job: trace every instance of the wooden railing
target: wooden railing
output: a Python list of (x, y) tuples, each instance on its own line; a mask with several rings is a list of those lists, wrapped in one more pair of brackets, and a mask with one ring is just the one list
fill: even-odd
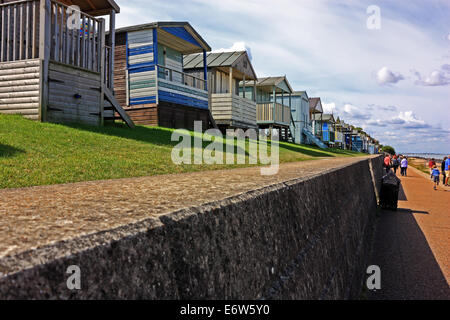
[(104, 44), (104, 19), (97, 19), (82, 12), (78, 12), (66, 5), (53, 0), (51, 0), (50, 20), (51, 22), (51, 40), (50, 59), (54, 61), (75, 66), (97, 72), (101, 72), (101, 51)]
[[(74, 66), (96, 72), (105, 72), (104, 78), (109, 87), (112, 87), (112, 59), (111, 48), (105, 48), (105, 19), (98, 19), (59, 2), (55, 0), (25, 0), (0, 4), (0, 62), (7, 62), (40, 58)], [(40, 43), (44, 44), (49, 47), (48, 54), (41, 57)]]
[(207, 90), (207, 84), (205, 80), (196, 77), (179, 71), (162, 66), (158, 64), (158, 78), (166, 80), (172, 82), (188, 86), (194, 88), (202, 90)]
[(105, 63), (104, 73), (103, 76), (105, 85), (106, 83), (107, 88), (112, 89), (113, 87), (113, 77), (112, 62), (113, 58), (112, 56), (113, 52), (111, 47), (109, 46), (105, 46), (105, 61), (108, 63)]
[[(290, 107), (283, 105), (279, 103), (268, 102), (266, 103), (259, 103), (257, 106), (257, 120), (260, 122), (272, 122), (282, 124), (290, 124), (291, 116)], [(275, 112), (274, 110), (275, 107)]]
[(211, 95), (211, 109), (213, 116), (216, 120), (224, 120), (229, 121), (233, 120), (249, 124), (256, 127), (256, 102), (230, 93), (215, 93)]
[(39, 17), (40, 13), (39, 6), (39, 0), (27, 0), (0, 4), (0, 62), (4, 62), (21, 60), (39, 58)]

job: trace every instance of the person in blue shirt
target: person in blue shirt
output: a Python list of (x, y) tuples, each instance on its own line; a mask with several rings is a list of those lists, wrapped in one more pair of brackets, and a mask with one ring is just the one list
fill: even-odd
[(450, 154), (449, 156), (445, 162), (445, 173), (446, 177), (445, 186), (449, 186), (448, 182), (450, 177)]
[(436, 165), (434, 165), (432, 169), (432, 176), (434, 180), (434, 190), (437, 190), (437, 186), (439, 185), (440, 179), (440, 172)]

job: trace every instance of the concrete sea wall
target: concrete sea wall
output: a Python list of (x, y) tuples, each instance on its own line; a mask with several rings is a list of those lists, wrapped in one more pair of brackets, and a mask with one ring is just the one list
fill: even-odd
[[(235, 197), (182, 211), (113, 230), (59, 243), (9, 258), (2, 263), (19, 264), (23, 261), (32, 262), (34, 266), (2, 277), (0, 267), (0, 298), (75, 299), (258, 299), (348, 299), (359, 298), (365, 277), (377, 207), (376, 190), (382, 175), (382, 158), (372, 158), (320, 174), (311, 178), (293, 180), (245, 193)], [(68, 290), (66, 283), (68, 276), (66, 269), (72, 265), (80, 266), (81, 273), (81, 290)]]

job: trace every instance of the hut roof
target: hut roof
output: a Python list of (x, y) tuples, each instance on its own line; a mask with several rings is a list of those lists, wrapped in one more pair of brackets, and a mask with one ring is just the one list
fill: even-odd
[[(100, 16), (109, 14), (114, 9), (116, 13), (120, 13), (120, 8), (114, 0), (57, 0), (60, 2), (69, 6), (75, 5), (79, 6), (81, 11), (88, 14), (92, 16)], [(1, 3), (11, 2), (12, 1), (0, 0), (0, 4)]]
[[(206, 51), (211, 51), (211, 48), (208, 44), (197, 32), (190, 24), (189, 22), (152, 22), (152, 23), (130, 26), (122, 28), (116, 29), (116, 34), (127, 32), (140, 31), (150, 29), (158, 28), (158, 39), (163, 38), (169, 41), (176, 36), (172, 34), (168, 31), (170, 30), (180, 31), (183, 32), (182, 28), (189, 33), (192, 41), (191, 46), (202, 49)], [(199, 51), (192, 48), (191, 52), (186, 52), (186, 54), (195, 53)]]
[[(316, 98), (311, 98), (309, 99), (310, 105), (310, 111), (313, 113), (323, 113), (323, 109), (321, 107), (321, 99), (318, 97), (314, 97)], [(320, 106), (319, 104), (320, 101)], [(318, 112), (313, 112), (316, 111)]]
[[(235, 51), (233, 52), (211, 52), (207, 54), (207, 68), (224, 68), (229, 67), (238, 68), (240, 72), (244, 73), (247, 79), (251, 80), (258, 79), (246, 51)], [(203, 68), (203, 54), (191, 54), (183, 57), (183, 65), (184, 69), (198, 69)], [(237, 66), (243, 60), (242, 67)]]

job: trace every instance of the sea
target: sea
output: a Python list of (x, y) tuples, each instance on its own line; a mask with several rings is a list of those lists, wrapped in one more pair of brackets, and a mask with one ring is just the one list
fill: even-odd
[(443, 160), (444, 158), (449, 156), (449, 154), (428, 153), (427, 153), (400, 153), (408, 157), (413, 157), (417, 158), (430, 159), (434, 158), (436, 160)]

